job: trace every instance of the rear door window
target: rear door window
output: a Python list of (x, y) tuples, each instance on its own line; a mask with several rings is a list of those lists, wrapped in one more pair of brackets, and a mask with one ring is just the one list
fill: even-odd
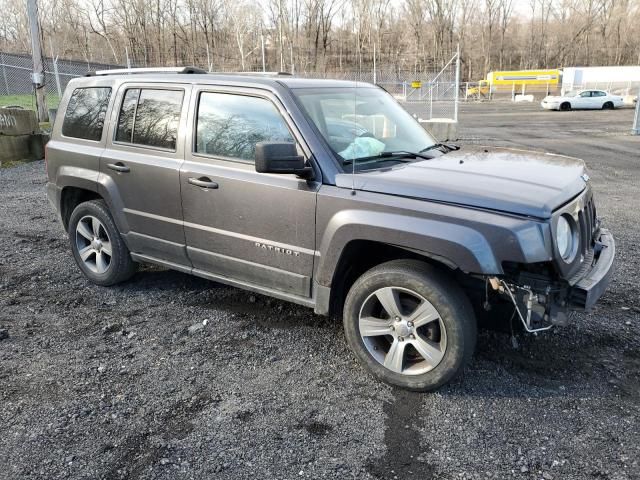
[(195, 152), (215, 156), (250, 161), (254, 161), (256, 143), (266, 141), (296, 143), (283, 118), (273, 103), (267, 99), (263, 98), (233, 94), (204, 92), (200, 95), (197, 116), (197, 129), (195, 147)]
[(138, 98), (140, 93), (140, 89), (128, 89), (125, 94), (122, 105), (118, 121), (118, 127), (116, 133), (116, 141), (132, 143), (133, 141), (133, 132), (134, 118), (137, 106)]
[(121, 142), (170, 150), (175, 150), (184, 92), (180, 90), (146, 89), (134, 88), (126, 91), (121, 106), (115, 140)]
[(70, 99), (66, 110), (62, 128), (62, 134), (67, 137), (96, 141), (101, 140), (106, 112), (109, 102), (111, 91), (111, 87), (90, 87), (86, 88), (78, 88), (74, 90)]

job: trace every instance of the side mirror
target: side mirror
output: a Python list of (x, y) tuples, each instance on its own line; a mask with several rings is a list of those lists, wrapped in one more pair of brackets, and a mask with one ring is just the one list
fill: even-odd
[(260, 142), (256, 144), (255, 153), (255, 168), (257, 172), (262, 173), (289, 174), (294, 174), (304, 178), (311, 178), (313, 175), (313, 168), (305, 166), (304, 157), (299, 155), (295, 144), (287, 142)]

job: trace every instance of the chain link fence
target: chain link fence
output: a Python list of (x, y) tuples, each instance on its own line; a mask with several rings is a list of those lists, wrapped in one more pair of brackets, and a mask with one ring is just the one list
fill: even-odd
[[(390, 68), (384, 65), (379, 68), (366, 70), (320, 73), (296, 73), (295, 76), (306, 78), (327, 78), (374, 83), (387, 91), (400, 102), (419, 106), (420, 116), (422, 120), (433, 120), (456, 121), (459, 86), (456, 70), (458, 62), (456, 54), (441, 70), (415, 72)], [(0, 52), (0, 107), (15, 106), (35, 110), (35, 97), (31, 78), (32, 66), (31, 56), (26, 54), (10, 54)], [(81, 76), (92, 70), (104, 70), (127, 67), (114, 65), (44, 58), (47, 108), (55, 109), (69, 81), (73, 78)]]
[[(29, 109), (35, 109), (35, 96), (31, 76), (33, 65), (31, 56), (26, 54), (12, 54), (0, 52), (0, 108), (14, 106)], [(61, 96), (70, 80), (84, 75), (91, 70), (122, 68), (110, 65), (44, 58), (46, 94), (47, 107), (51, 109), (57, 108)]]
[(480, 102), (492, 100), (514, 100), (516, 96), (523, 95), (533, 95), (537, 100), (549, 95), (561, 95), (561, 84), (537, 84), (539, 85), (518, 84), (514, 83), (510, 85), (491, 85), (486, 81), (479, 82), (463, 82), (461, 85), (461, 99), (470, 102), (478, 101)]
[(459, 81), (457, 73), (458, 63), (458, 55), (454, 54), (441, 70), (423, 71), (398, 70), (384, 67), (374, 69), (357, 71), (327, 73), (322, 75), (316, 73), (299, 75), (304, 77), (315, 78), (319, 77), (373, 83), (384, 89), (393, 96), (401, 103), (411, 104), (420, 111), (421, 120), (430, 121), (457, 121), (457, 106), (460, 90)]

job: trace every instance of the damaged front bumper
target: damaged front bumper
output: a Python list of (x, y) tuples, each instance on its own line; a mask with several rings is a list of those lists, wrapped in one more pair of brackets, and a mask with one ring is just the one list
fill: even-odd
[(569, 289), (568, 302), (570, 308), (581, 310), (588, 310), (592, 308), (605, 291), (609, 284), (613, 273), (613, 265), (615, 254), (615, 242), (613, 237), (609, 231), (601, 228), (599, 237), (595, 243), (594, 252), (594, 259), (590, 268), (583, 277), (579, 280)]
[(594, 244), (593, 253), (588, 265), (585, 265), (577, 279), (569, 284), (563, 286), (549, 281), (543, 289), (541, 283), (512, 282), (507, 279), (494, 277), (487, 280), (493, 289), (509, 299), (515, 308), (514, 315), (518, 316), (527, 332), (536, 332), (546, 330), (555, 325), (567, 325), (567, 310), (590, 310), (604, 293), (610, 282), (613, 272), (613, 265), (615, 254), (615, 242), (609, 230), (601, 229)]

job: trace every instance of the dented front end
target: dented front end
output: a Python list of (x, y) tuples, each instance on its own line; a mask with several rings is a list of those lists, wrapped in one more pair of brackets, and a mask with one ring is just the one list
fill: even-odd
[[(590, 310), (604, 293), (612, 277), (615, 252), (615, 242), (611, 233), (602, 227), (596, 213), (595, 202), (590, 188), (586, 188), (580, 195), (553, 213), (550, 223), (553, 242), (553, 261), (536, 264), (520, 264), (507, 262), (503, 263), (504, 275), (499, 277), (487, 277), (488, 286), (515, 306), (514, 315), (520, 319), (527, 331), (536, 331), (548, 329), (553, 325), (565, 325), (567, 321), (567, 310)], [(560, 233), (560, 222), (564, 222), (565, 233)]]

